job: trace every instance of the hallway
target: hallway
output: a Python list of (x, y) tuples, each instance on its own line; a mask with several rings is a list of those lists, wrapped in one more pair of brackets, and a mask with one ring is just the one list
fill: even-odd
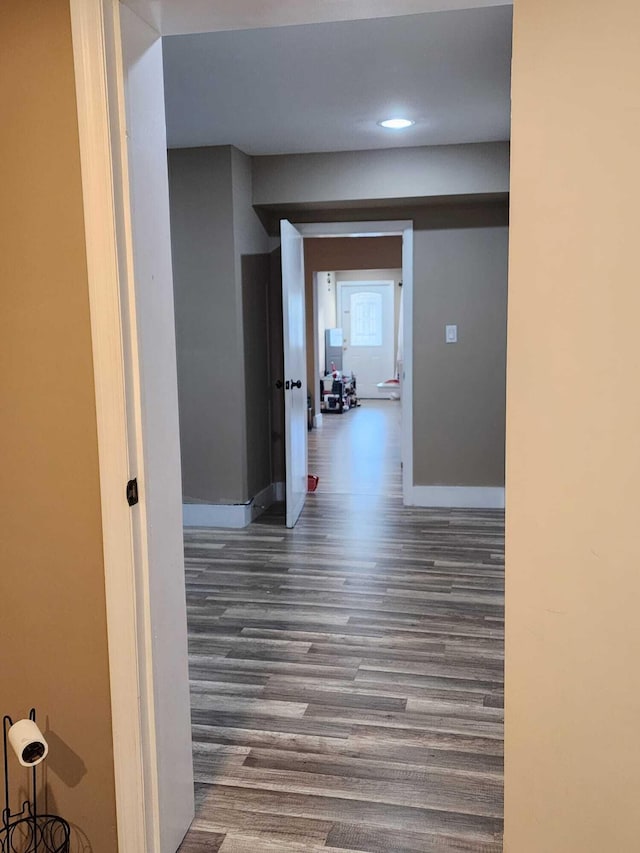
[(277, 511), (271, 511), (246, 530), (187, 529), (185, 539), (197, 815), (181, 853), (326, 853), (344, 851), (375, 853), (497, 853), (502, 849), (503, 591), (503, 512), (402, 508), (398, 404), (366, 400), (360, 408), (342, 415), (325, 415), (323, 427), (309, 434), (309, 468), (322, 478), (294, 530), (286, 530)]

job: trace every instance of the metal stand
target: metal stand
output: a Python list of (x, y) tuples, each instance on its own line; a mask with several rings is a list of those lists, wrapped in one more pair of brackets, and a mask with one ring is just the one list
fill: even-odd
[[(3, 745), (4, 767), (5, 807), (2, 812), (2, 827), (0, 831), (0, 853), (69, 853), (70, 837), (70, 828), (67, 822), (58, 816), (50, 815), (37, 815), (37, 766), (32, 767), (32, 800), (23, 802), (21, 811), (11, 813), (9, 801), (9, 791), (8, 730), (14, 723), (6, 714), (3, 718)], [(35, 721), (36, 717), (35, 709), (31, 708), (29, 719)]]

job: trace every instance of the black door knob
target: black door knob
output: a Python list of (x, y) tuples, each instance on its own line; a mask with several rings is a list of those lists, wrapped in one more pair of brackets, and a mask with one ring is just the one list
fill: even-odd
[(295, 381), (291, 380), (291, 389), (296, 388), (300, 389), (302, 386), (302, 381), (300, 380)]
[(279, 390), (283, 388), (283, 384), (284, 384), (282, 380), (278, 379), (275, 383), (275, 387)]

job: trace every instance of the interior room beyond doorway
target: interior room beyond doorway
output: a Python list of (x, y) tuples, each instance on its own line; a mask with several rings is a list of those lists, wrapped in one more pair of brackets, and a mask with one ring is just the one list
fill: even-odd
[[(376, 285), (364, 290), (379, 293), (380, 320), (391, 311), (393, 316), (388, 318), (387, 341), (387, 363), (380, 364), (380, 375), (375, 384), (396, 377), (401, 310), (402, 254), (402, 237), (398, 235), (356, 237), (348, 236), (329, 239), (308, 237), (304, 242), (306, 303), (307, 307), (307, 380), (312, 398), (315, 426), (322, 420), (323, 406), (323, 382), (337, 353), (339, 362), (345, 358), (347, 368), (351, 367), (351, 329), (344, 335), (342, 329), (351, 306), (342, 297), (345, 286), (365, 281)], [(392, 282), (393, 298), (385, 300), (382, 282)], [(367, 388), (356, 397), (373, 396), (382, 398), (382, 391)], [(331, 343), (338, 344), (337, 349), (330, 350), (328, 358), (326, 346)], [(336, 336), (333, 341), (327, 333), (333, 329)], [(369, 306), (360, 305), (366, 314)], [(338, 368), (341, 372), (343, 365), (339, 364)]]
[[(313, 328), (307, 352), (310, 395), (314, 406), (314, 427), (309, 438), (309, 471), (319, 475), (319, 490), (326, 493), (381, 495), (402, 497), (402, 414), (401, 410), (402, 332), (402, 238), (398, 236), (347, 237), (305, 240), (305, 263), (307, 283), (311, 277), (314, 298), (308, 300)], [(318, 271), (318, 264), (328, 265)]]
[[(399, 399), (399, 365), (401, 361), (402, 329), (401, 313), (402, 269), (390, 270), (323, 271), (316, 275), (317, 307), (316, 326), (320, 388), (321, 413), (340, 411), (364, 399)], [(331, 380), (339, 374), (347, 380), (344, 388), (334, 389)], [(333, 392), (341, 389), (344, 399)]]

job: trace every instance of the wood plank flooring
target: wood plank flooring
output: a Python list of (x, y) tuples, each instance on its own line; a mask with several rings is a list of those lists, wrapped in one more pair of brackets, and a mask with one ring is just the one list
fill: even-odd
[(400, 497), (398, 404), (366, 400), (361, 408), (343, 415), (325, 416), (323, 428), (310, 433), (310, 468), (322, 478), (294, 531), (285, 530), (280, 509), (274, 508), (245, 531), (188, 529), (185, 538), (197, 815), (180, 853), (468, 853), (497, 853), (502, 850), (503, 656), (503, 513), (494, 511), (404, 509)]

